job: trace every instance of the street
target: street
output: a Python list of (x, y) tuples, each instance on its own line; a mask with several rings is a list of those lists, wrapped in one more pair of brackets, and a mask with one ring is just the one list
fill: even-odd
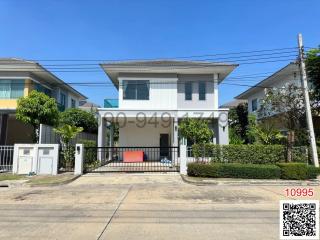
[[(179, 175), (151, 175), (109, 174), (105, 175), (90, 175), (81, 177), (70, 184), (52, 187), (30, 187), (0, 188), (0, 239), (122, 239), (138, 240), (145, 239), (151, 240), (156, 239), (192, 240), (199, 239), (279, 239), (279, 200), (285, 199), (285, 186), (241, 186), (213, 185), (197, 186), (183, 182)], [(316, 195), (311, 199), (319, 199), (319, 194), (315, 187), (311, 187), (316, 191)]]

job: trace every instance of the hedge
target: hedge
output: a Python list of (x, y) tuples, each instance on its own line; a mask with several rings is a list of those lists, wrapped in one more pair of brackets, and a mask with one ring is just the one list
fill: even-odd
[[(257, 144), (249, 145), (220, 145), (210, 144), (198, 145), (196, 144), (192, 146), (193, 157), (199, 158), (202, 157), (209, 158), (211, 162), (222, 163), (241, 163), (264, 164), (273, 164), (286, 161), (286, 147), (282, 145), (255, 145)], [(308, 162), (308, 157), (303, 147), (301, 148), (295, 148), (293, 152), (293, 160), (300, 162)]]
[(261, 179), (275, 179), (280, 178), (280, 168), (275, 165), (264, 165), (250, 164), (228, 163), (215, 163), (211, 164), (195, 163), (189, 163), (187, 172), (189, 176), (202, 177), (225, 178), (238, 178)]
[(205, 163), (195, 162), (190, 164), (189, 162), (187, 172), (189, 176), (200, 177), (225, 178), (236, 178), (259, 179), (280, 179), (297, 180), (316, 179), (319, 174), (320, 176), (320, 169), (303, 163), (279, 163), (275, 165), (255, 164), (226, 163), (210, 163), (212, 164)]
[(281, 170), (281, 178), (284, 179), (301, 180), (312, 179), (316, 179), (317, 177), (320, 173), (319, 168), (305, 164), (301, 163), (280, 163), (276, 165), (279, 166)]

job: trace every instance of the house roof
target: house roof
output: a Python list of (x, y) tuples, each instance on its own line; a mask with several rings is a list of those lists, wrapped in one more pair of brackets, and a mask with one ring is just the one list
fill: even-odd
[(71, 92), (76, 95), (80, 97), (80, 99), (87, 99), (87, 97), (69, 85), (42, 66), (39, 63), (22, 59), (14, 58), (0, 58), (0, 72), (18, 72), (31, 73), (31, 74), (44, 80), (48, 83), (53, 85), (57, 84), (62, 85), (61, 88), (69, 90)]
[(294, 73), (295, 72), (298, 74), (300, 74), (299, 66), (296, 63), (292, 62), (274, 73), (268, 77), (256, 84), (252, 87), (245, 91), (239, 95), (234, 98), (237, 99), (248, 99), (249, 96), (257, 92), (263, 88), (269, 87), (273, 87), (273, 84), (278, 81), (281, 81), (285, 75), (286, 76), (287, 76)]
[(109, 63), (105, 63), (101, 64), (101, 66), (105, 72), (116, 86), (118, 86), (118, 79), (119, 73), (158, 73), (181, 74), (208, 74), (219, 73), (219, 83), (236, 68), (239, 64), (234, 64), (217, 62), (195, 61), (173, 60), (160, 59), (158, 60), (134, 61), (115, 62)]
[(220, 108), (229, 108), (236, 107), (240, 104), (245, 103), (248, 101), (244, 99), (233, 99), (233, 100), (221, 105)]
[(100, 106), (94, 103), (87, 101), (80, 101), (79, 103), (79, 107), (82, 108), (100, 108)]

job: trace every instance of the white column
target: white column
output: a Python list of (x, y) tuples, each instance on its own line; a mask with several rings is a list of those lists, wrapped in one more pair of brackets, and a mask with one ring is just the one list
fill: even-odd
[(223, 145), (228, 145), (229, 143), (228, 123), (228, 112), (221, 112), (219, 115), (218, 122), (217, 120), (218, 128), (218, 144)]
[(180, 174), (186, 175), (187, 173), (187, 146), (185, 145), (180, 145)]
[(84, 148), (83, 144), (76, 144), (75, 159), (74, 175), (82, 175), (83, 173), (84, 154)]
[(173, 120), (173, 146), (177, 147), (178, 145), (178, 119), (176, 116)]
[[(98, 147), (105, 147), (105, 119), (101, 116), (99, 116), (100, 122), (99, 120), (98, 133)], [(104, 159), (104, 153), (103, 149), (98, 150), (98, 159), (99, 161), (103, 161)]]
[(219, 94), (218, 91), (219, 93), (218, 88), (218, 73), (214, 73), (213, 77), (214, 87), (214, 101), (213, 103), (214, 109), (218, 109), (219, 107), (218, 101), (219, 97), (218, 99)]
[[(113, 147), (114, 143), (114, 127), (113, 123), (110, 123), (109, 128), (109, 147)], [(112, 148), (109, 148), (109, 155), (108, 160), (112, 160), (112, 154), (113, 156), (112, 152), (113, 154)]]

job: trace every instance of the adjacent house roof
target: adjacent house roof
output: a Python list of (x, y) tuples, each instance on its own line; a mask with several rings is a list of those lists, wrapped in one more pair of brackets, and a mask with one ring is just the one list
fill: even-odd
[(231, 108), (236, 107), (240, 104), (245, 103), (247, 103), (247, 100), (243, 99), (234, 99), (231, 101), (221, 105), (220, 108)]
[(257, 92), (265, 87), (273, 87), (273, 84), (278, 81), (281, 81), (283, 78), (284, 77), (294, 73), (300, 74), (299, 65), (295, 63), (292, 62), (287, 65), (276, 72), (274, 73), (270, 76), (256, 84), (255, 85), (239, 95), (234, 98), (237, 99), (248, 99), (249, 96)]
[(53, 85), (53, 86), (58, 84), (62, 89), (65, 89), (71, 92), (76, 95), (81, 99), (87, 99), (87, 97), (69, 85), (42, 66), (38, 63), (37, 62), (29, 61), (21, 59), (13, 58), (0, 58), (0, 72), (19, 72), (30, 73), (33, 75), (42, 79), (48, 83)]
[(135, 61), (130, 61), (106, 63), (100, 65), (115, 85), (118, 86), (118, 79), (119, 73), (158, 73), (181, 74), (208, 74), (219, 73), (219, 83), (239, 65), (237, 64), (221, 63), (216, 62), (196, 61), (170, 60), (161, 59), (159, 60)]
[(100, 106), (94, 103), (87, 101), (80, 101), (79, 103), (79, 107), (86, 108), (100, 108)]

